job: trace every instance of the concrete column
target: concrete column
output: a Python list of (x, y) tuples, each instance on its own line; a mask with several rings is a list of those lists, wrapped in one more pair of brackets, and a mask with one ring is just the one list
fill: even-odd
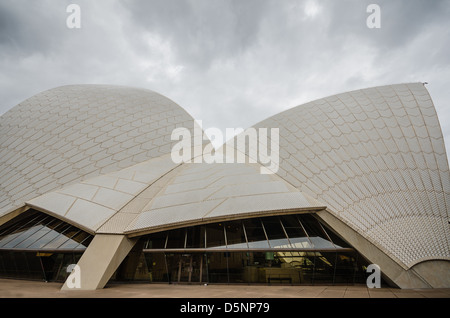
[[(73, 279), (79, 279), (80, 285), (72, 284), (67, 285), (69, 280), (73, 282), (72, 277), (69, 276), (61, 290), (91, 290), (100, 289), (104, 287), (112, 275), (136, 243), (138, 238), (130, 239), (124, 235), (102, 234), (97, 234), (92, 241), (78, 262), (79, 275)], [(72, 285), (77, 285), (74, 287), (69, 287)]]

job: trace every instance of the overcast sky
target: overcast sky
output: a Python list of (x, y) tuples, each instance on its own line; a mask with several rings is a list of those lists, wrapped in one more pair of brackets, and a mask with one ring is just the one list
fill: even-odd
[[(74, 0), (70, 1), (40, 0), (0, 0), (0, 115), (28, 97), (48, 89), (67, 84), (114, 84), (146, 88), (163, 94), (184, 108), (195, 118), (203, 121), (203, 128), (216, 127), (225, 132), (225, 128), (248, 127), (279, 112), (312, 100), (347, 91), (375, 86), (408, 82), (425, 82), (437, 109), (446, 142), (447, 153), (450, 146), (450, 1), (426, 0), (355, 1), (333, 0), (326, 1), (250, 0), (172, 0), (168, 1), (106, 0)], [(367, 6), (372, 3), (379, 4), (381, 11), (381, 29), (371, 29), (366, 26)], [(67, 6), (71, 3), (79, 4), (81, 11), (81, 29), (67, 28)]]

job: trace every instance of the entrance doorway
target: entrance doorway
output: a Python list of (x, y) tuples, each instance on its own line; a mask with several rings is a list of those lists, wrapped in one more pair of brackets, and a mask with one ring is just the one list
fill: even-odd
[(195, 253), (191, 254), (173, 254), (169, 256), (167, 260), (171, 275), (172, 282), (183, 283), (199, 283), (206, 282), (206, 265), (204, 254), (200, 253)]

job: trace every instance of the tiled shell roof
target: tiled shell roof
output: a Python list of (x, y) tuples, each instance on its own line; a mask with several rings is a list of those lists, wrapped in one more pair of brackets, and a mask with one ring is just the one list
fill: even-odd
[(0, 118), (0, 216), (24, 204), (25, 201), (46, 193), (83, 180), (120, 170), (171, 152), (172, 144), (176, 142), (170, 140), (172, 130), (176, 127), (193, 128), (193, 118), (178, 105), (162, 95), (148, 90), (114, 86), (98, 85), (72, 85), (59, 87), (40, 93), (24, 101), (5, 113)]
[(329, 211), (364, 236), (405, 267), (409, 267), (423, 260), (432, 259), (450, 259), (450, 226), (449, 222), (450, 194), (450, 181), (449, 168), (441, 129), (431, 97), (422, 83), (411, 83), (370, 88), (339, 94), (304, 104), (278, 114), (254, 126), (266, 128), (278, 127), (280, 132), (280, 167), (277, 174), (292, 185), (327, 205)]

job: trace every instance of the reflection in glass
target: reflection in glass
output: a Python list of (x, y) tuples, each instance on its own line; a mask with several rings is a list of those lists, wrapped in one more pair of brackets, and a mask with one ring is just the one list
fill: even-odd
[(326, 249), (331, 248), (331, 249), (335, 248), (335, 247), (322, 227), (314, 217), (308, 214), (303, 214), (300, 221), (312, 244), (316, 249)]
[(85, 249), (92, 238), (90, 234), (80, 230), (62, 221), (42, 213), (31, 210), (23, 215), (6, 223), (0, 227), (0, 249), (24, 250), (25, 249), (34, 250), (47, 249), (45, 250), (58, 249)]
[(145, 265), (147, 266), (148, 274), (148, 278), (150, 282), (170, 282), (167, 272), (166, 258), (163, 253), (144, 253), (145, 259)]
[(166, 246), (167, 232), (160, 232), (149, 235), (147, 240), (144, 243), (143, 249), (159, 249), (166, 248)]
[(284, 251), (240, 252), (223, 252), (178, 253), (145, 253), (145, 275), (139, 277), (151, 282), (196, 283), (236, 283), (287, 284), (306, 284), (310, 285), (323, 284), (353, 284), (365, 282), (364, 263), (359, 262), (357, 252), (290, 252)]
[(321, 249), (350, 248), (350, 246), (337, 236), (334, 232), (328, 230), (315, 218), (307, 213), (297, 215), (289, 215), (229, 221), (198, 226), (194, 226), (151, 234), (144, 237), (144, 249), (190, 249), (203, 248), (226, 249)]
[(337, 249), (338, 248), (348, 248), (351, 246), (347, 243), (330, 229), (325, 229), (326, 232)]
[(0, 226), (0, 277), (64, 282), (69, 274), (66, 270), (69, 264), (76, 264), (84, 251), (91, 241), (94, 236), (60, 220), (42, 213), (32, 210), (30, 210), (14, 219)]
[[(0, 247), (4, 246), (9, 242), (33, 227), (33, 226), (37, 226), (45, 220), (50, 218), (49, 216), (42, 214), (36, 214), (28, 217), (24, 218), (20, 216), (1, 226), (0, 235)], [(35, 229), (35, 231), (39, 229)]]
[[(265, 217), (221, 222), (151, 234), (142, 238), (144, 249), (138, 263), (143, 265), (136, 272), (135, 277), (146, 281), (161, 282), (257, 283), (272, 284), (352, 284), (365, 282), (365, 268), (367, 264), (360, 255), (334, 233), (321, 224), (314, 216), (306, 214)], [(178, 244), (164, 246), (166, 236)], [(165, 249), (165, 253), (151, 251), (156, 248)], [(179, 246), (172, 249), (168, 246)]]
[(60, 233), (56, 231), (50, 230), (52, 231), (49, 231), (43, 235), (37, 240), (32, 244), (28, 246), (30, 249), (41, 249), (52, 241), (57, 237), (58, 237)]
[(204, 248), (205, 246), (205, 231), (204, 226), (197, 226), (193, 227), (189, 227), (185, 230), (187, 230), (186, 244), (186, 248)]
[(61, 245), (58, 249), (82, 249), (88, 246), (88, 242), (92, 239), (92, 236), (85, 232), (80, 230), (78, 230), (71, 238)]
[(207, 241), (206, 247), (209, 248), (214, 248), (212, 247), (221, 248), (225, 248), (226, 246), (225, 238), (224, 233), (224, 228), (223, 223), (216, 223), (214, 224), (209, 224), (205, 226), (206, 232), (206, 243)]
[(241, 221), (229, 221), (231, 222), (226, 222), (225, 229), (226, 229), (227, 247), (228, 248), (248, 248), (248, 247), (245, 236)]
[(66, 269), (69, 264), (76, 264), (81, 256), (82, 252), (58, 253), (39, 253), (27, 251), (22, 251), (0, 250), (0, 277), (6, 278), (25, 279), (47, 281), (64, 282), (69, 274)]
[(72, 226), (71, 226), (67, 224), (64, 227), (63, 231), (60, 233), (59, 233), (57, 237), (53, 239), (44, 246), (43, 249), (56, 249), (68, 240), (69, 240), (71, 236), (67, 236), (68, 232)]
[(169, 231), (167, 234), (168, 238), (167, 239), (167, 248), (185, 248), (186, 231), (183, 227), (182, 229), (178, 229)]
[(295, 215), (287, 215), (281, 217), (282, 221), (283, 227), (288, 237), (293, 248), (312, 248), (312, 245), (303, 228), (297, 216)]
[(290, 248), (290, 243), (286, 236), (286, 235), (279, 217), (269, 217), (261, 219), (266, 233), (269, 240), (269, 243), (272, 248)]
[(15, 233), (10, 236), (14, 238), (12, 240), (8, 240), (8, 238), (5, 239), (5, 241), (9, 241), (7, 243), (2, 245), (1, 247), (7, 249), (16, 247), (16, 246), (30, 238), (34, 241), (35, 239), (40, 237), (41, 235), (49, 230), (45, 226), (39, 225), (38, 225), (21, 232)]
[(250, 249), (255, 248), (270, 248), (260, 219), (256, 218), (254, 219), (247, 219), (243, 220), (243, 223), (246, 234), (247, 235), (248, 245)]

